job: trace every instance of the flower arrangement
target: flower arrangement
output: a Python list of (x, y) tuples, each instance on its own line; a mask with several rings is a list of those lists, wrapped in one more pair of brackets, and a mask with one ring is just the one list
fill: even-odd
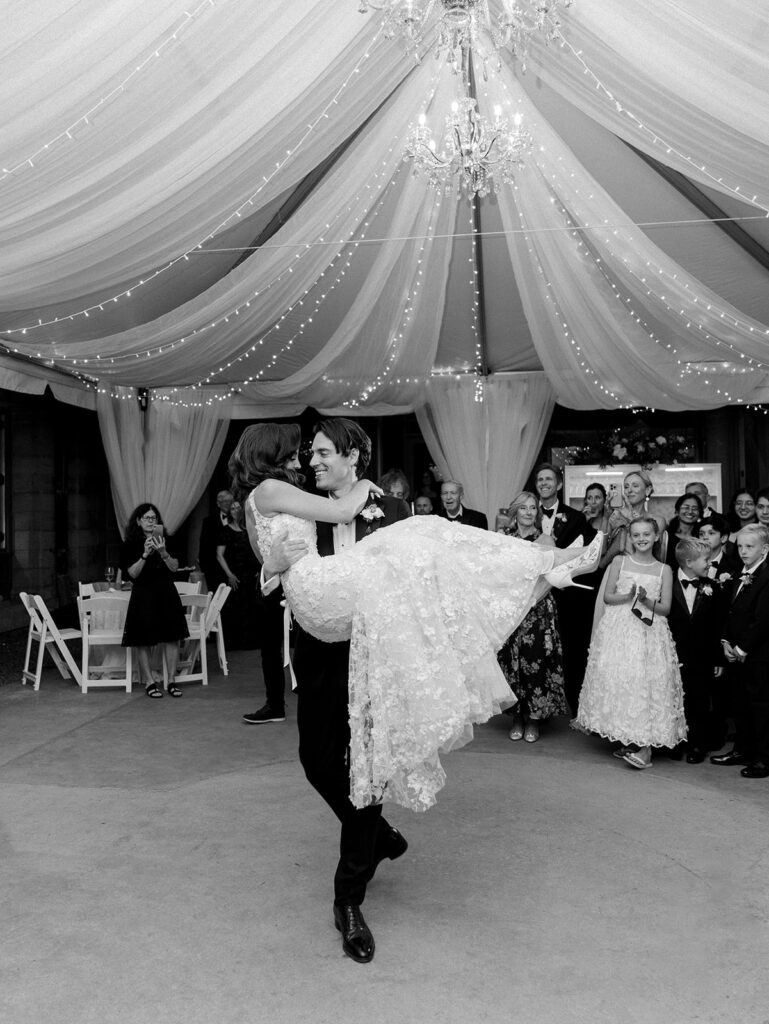
[(616, 430), (600, 437), (597, 452), (598, 460), (602, 466), (618, 464), (638, 464), (645, 468), (660, 462), (674, 464), (692, 457), (691, 447), (683, 435), (674, 433), (664, 434), (654, 434), (646, 424), (640, 422), (633, 427), (623, 430)]

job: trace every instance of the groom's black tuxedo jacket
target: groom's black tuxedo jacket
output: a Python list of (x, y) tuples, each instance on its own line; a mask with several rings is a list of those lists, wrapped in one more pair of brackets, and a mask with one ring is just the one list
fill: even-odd
[[(356, 544), (365, 536), (381, 528), (410, 517), (410, 511), (406, 502), (401, 499), (383, 495), (371, 500), (366, 507), (375, 504), (385, 513), (383, 517), (366, 520), (359, 514), (355, 521), (356, 531)], [(318, 522), (316, 526), (318, 553), (322, 556), (334, 555), (333, 524)]]

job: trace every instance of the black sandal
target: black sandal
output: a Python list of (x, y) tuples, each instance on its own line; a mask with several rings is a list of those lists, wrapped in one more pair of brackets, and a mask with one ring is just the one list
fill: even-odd
[(177, 698), (181, 698), (183, 695), (183, 691), (177, 686), (173, 683), (169, 683), (166, 692), (172, 697)]
[(145, 695), (153, 699), (160, 699), (163, 697), (163, 693), (157, 683), (153, 683), (145, 687)]

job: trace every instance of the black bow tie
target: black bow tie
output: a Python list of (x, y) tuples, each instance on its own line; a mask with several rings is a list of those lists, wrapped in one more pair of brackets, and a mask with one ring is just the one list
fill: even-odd
[(692, 587), (697, 588), (699, 581), (696, 579), (692, 579), (684, 578), (680, 581), (683, 588)]
[(547, 508), (541, 507), (541, 514), (545, 517), (549, 518), (553, 516), (555, 511), (554, 507)]

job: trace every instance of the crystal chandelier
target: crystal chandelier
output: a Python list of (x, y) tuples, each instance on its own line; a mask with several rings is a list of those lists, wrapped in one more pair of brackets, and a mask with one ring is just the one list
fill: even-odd
[(512, 184), (532, 145), (530, 133), (523, 127), (521, 114), (515, 114), (513, 127), (502, 115), (502, 108), (495, 105), (493, 122), (479, 113), (475, 97), (466, 94), (462, 99), (453, 102), (450, 114), (446, 117), (442, 135), (436, 140), (427, 122), (426, 114), (421, 112), (417, 124), (410, 128), (403, 159), (413, 161), (415, 173), (423, 175), (431, 186), (447, 197), (459, 192), (471, 199), (495, 193), (501, 184)]
[(559, 10), (570, 6), (573, 0), (500, 0), (501, 9), (496, 18), (492, 16), (488, 0), (360, 0), (359, 9), (362, 14), (373, 9), (383, 12), (384, 33), (389, 38), (402, 34), (407, 50), (419, 63), (421, 50), (434, 49), (437, 59), (445, 58), (458, 73), (461, 69), (460, 59), (463, 48), (469, 47), (485, 68), (491, 54), (483, 44), (482, 33), (491, 41), (494, 50), (507, 48), (520, 60), (524, 71), (531, 37), (540, 32), (546, 43), (556, 39), (560, 29)]

